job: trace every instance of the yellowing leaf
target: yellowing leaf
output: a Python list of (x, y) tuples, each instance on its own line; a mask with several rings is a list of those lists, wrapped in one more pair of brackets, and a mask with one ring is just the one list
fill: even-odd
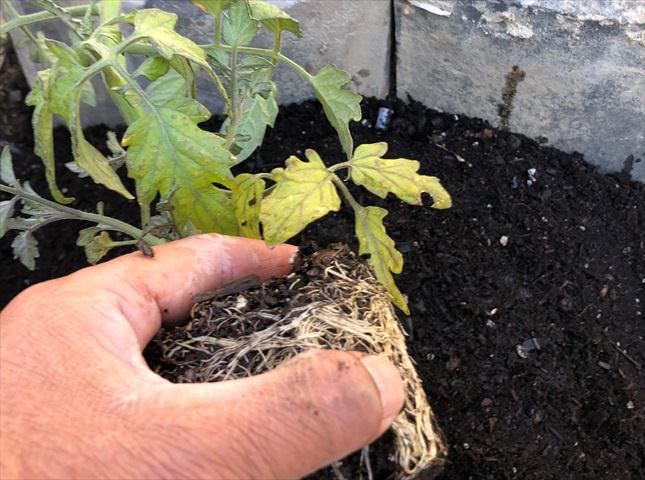
[(136, 11), (133, 21), (135, 29), (134, 35), (141, 37), (148, 38), (153, 44), (161, 56), (170, 61), (174, 55), (178, 55), (204, 66), (208, 67), (205, 54), (201, 48), (189, 39), (180, 35), (174, 31), (177, 20), (177, 15), (153, 8)]
[(330, 63), (321, 69), (317, 74), (310, 79), (317, 98), (321, 103), (327, 118), (338, 133), (342, 147), (348, 159), (352, 158), (353, 142), (349, 129), (350, 120), (359, 121), (362, 115), (360, 105), (362, 96), (343, 88), (351, 79), (351, 75), (338, 69)]
[(403, 258), (401, 254), (395, 247), (395, 242), (387, 235), (382, 219), (388, 214), (387, 210), (377, 207), (368, 206), (355, 209), (355, 229), (359, 244), (359, 254), (370, 254), (369, 262), (373, 269), (377, 279), (388, 289), (394, 304), (398, 307), (407, 315), (409, 311), (406, 300), (395, 284), (392, 273), (401, 273), (403, 266)]
[(128, 146), (127, 161), (129, 176), (137, 181), (140, 202), (150, 203), (159, 192), (162, 200), (170, 199), (174, 216), (182, 233), (193, 226), (200, 231), (233, 234), (238, 233), (233, 207), (227, 192), (213, 185), (217, 183), (232, 189), (235, 183), (229, 169), (232, 162), (230, 154), (224, 147), (224, 140), (215, 134), (202, 130), (196, 125), (209, 116), (208, 111), (196, 101), (188, 98), (177, 98), (151, 107), (128, 128), (122, 144)]
[(450, 195), (441, 184), (439, 179), (437, 177), (429, 176), (419, 176), (422, 187), (422, 191), (428, 193), (434, 200), (432, 207), (436, 209), (447, 209), (452, 207), (452, 200)]
[(298, 21), (276, 6), (266, 2), (258, 0), (248, 0), (252, 18), (259, 21), (270, 31), (277, 36), (283, 31), (288, 31), (300, 38), (302, 35)]
[[(54, 53), (58, 60), (54, 66), (50, 69), (48, 74), (38, 75), (43, 80), (47, 80), (43, 85), (42, 95), (52, 113), (61, 117), (69, 127), (71, 123), (70, 116), (70, 99), (75, 93), (75, 88), (78, 82), (85, 74), (85, 68), (80, 65), (76, 52), (64, 44), (49, 40), (45, 43), (49, 50)], [(80, 94), (80, 99), (91, 106), (95, 105), (95, 94), (90, 82), (84, 82)]]
[(450, 196), (442, 186), (437, 178), (416, 174), (420, 166), (419, 161), (404, 159), (383, 159), (382, 157), (387, 151), (387, 144), (382, 142), (373, 144), (365, 144), (357, 147), (350, 162), (350, 174), (353, 182), (366, 188), (371, 192), (384, 199), (388, 193), (392, 193), (402, 200), (410, 204), (422, 205), (421, 193), (425, 192), (430, 194), (434, 200), (433, 208), (449, 208), (451, 204)]
[(49, 189), (53, 198), (58, 202), (62, 204), (67, 204), (72, 202), (74, 198), (66, 197), (58, 188), (56, 182), (55, 160), (53, 138), (53, 115), (45, 95), (48, 85), (50, 69), (38, 72), (36, 83), (26, 99), (26, 104), (35, 107), (32, 116), (32, 125), (34, 132), (34, 153), (40, 157), (45, 167), (45, 174)]
[(261, 202), (260, 219), (263, 225), (265, 238), (268, 243), (273, 244), (284, 242), (298, 233), (310, 223), (324, 216), (330, 211), (338, 211), (340, 207), (340, 199), (332, 182), (332, 175), (326, 169), (324, 164), (316, 152), (312, 150), (306, 150), (306, 156), (309, 162), (304, 162), (292, 155), (287, 161), (287, 169), (275, 169), (272, 176), (276, 182), (275, 188), (271, 194)]
[(88, 263), (93, 265), (99, 262), (109, 251), (115, 244), (108, 233), (104, 231), (98, 226), (86, 228), (80, 231), (76, 244), (78, 246), (84, 247), (85, 252)]
[(265, 181), (261, 178), (255, 175), (247, 174), (240, 174), (235, 179), (237, 185), (233, 190), (231, 200), (234, 206), (235, 214), (239, 227), (241, 235), (250, 238), (261, 239), (259, 226), (260, 220), (260, 210), (263, 194), (265, 187)]
[(73, 143), (73, 147), (74, 157), (78, 166), (90, 175), (95, 182), (103, 185), (129, 199), (135, 198), (127, 190), (110, 164), (109, 160), (83, 137), (79, 136)]

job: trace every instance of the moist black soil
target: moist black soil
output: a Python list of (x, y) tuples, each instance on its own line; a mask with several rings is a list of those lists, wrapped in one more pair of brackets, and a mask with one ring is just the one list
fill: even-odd
[[(423, 173), (438, 176), (453, 196), (454, 208), (443, 211), (405, 205), (393, 198), (382, 201), (354, 188), (361, 203), (385, 206), (390, 212), (386, 226), (405, 256), (406, 266), (396, 282), (409, 297), (412, 315), (400, 318), (409, 333), (408, 345), (451, 450), (442, 479), (550, 479), (643, 478), (645, 442), (645, 382), (642, 369), (645, 362), (643, 307), (645, 300), (645, 188), (622, 174), (601, 175), (578, 154), (564, 153), (517, 134), (497, 131), (481, 120), (429, 111), (415, 102), (366, 100), (363, 105), (365, 122), (351, 126), (357, 144), (385, 140), (390, 146), (389, 156), (419, 159)], [(281, 165), (287, 157), (313, 147), (329, 162), (341, 161), (339, 144), (316, 102), (284, 107), (262, 148), (245, 165), (252, 170), (267, 170)], [(67, 223), (48, 226), (38, 236), (43, 253), (33, 274), (11, 259), (11, 235), (0, 240), (0, 253), (2, 260), (0, 306), (30, 284), (69, 273), (85, 265), (84, 254), (75, 244), (79, 224)], [(29, 109), (8, 98), (9, 90), (26, 91), (10, 56), (0, 71), (0, 141), (12, 146), (18, 176), (31, 181), (37, 191), (46, 193), (43, 169), (34, 156), (28, 121)], [(61, 169), (59, 183), (78, 199), (77, 207), (93, 209), (98, 201), (105, 201), (108, 213), (135, 222), (137, 207)], [(339, 241), (355, 246), (351, 214), (346, 208), (309, 227), (295, 242), (315, 241), (320, 247)], [(379, 106), (391, 106), (395, 115), (387, 132), (372, 128)], [(68, 136), (62, 130), (56, 131), (58, 164), (70, 161)], [(85, 132), (94, 145), (103, 145), (107, 129), (99, 127)]]

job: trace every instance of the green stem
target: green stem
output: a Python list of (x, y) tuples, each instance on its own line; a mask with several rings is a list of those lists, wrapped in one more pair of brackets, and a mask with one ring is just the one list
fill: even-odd
[[(45, 57), (45, 53), (38, 42), (36, 38), (29, 29), (25, 26), (20, 26), (19, 28), (23, 33), (31, 42), (35, 48), (39, 51), (40, 55), (44, 60)], [(21, 16), (10, 1), (7, 0), (1, 3), (6, 7), (6, 9), (13, 18), (17, 18)]]
[[(42, 11), (31, 14), (24, 15), (13, 18), (0, 27), (0, 35), (4, 34), (16, 28), (57, 18), (54, 14), (47, 11)], [(84, 5), (80, 6), (76, 6), (62, 9), (69, 14), (75, 16), (83, 16), (89, 7), (88, 5)], [(7, 0), (2, 0), (2, 4), (7, 5), (11, 3)], [(91, 13), (96, 16), (99, 10), (97, 9)]]
[[(281, 44), (281, 33), (278, 33), (274, 35), (274, 44), (273, 51), (275, 55), (279, 55), (280, 54)], [(272, 59), (272, 64), (269, 71), (269, 79), (271, 79), (276, 68), (279, 62), (277, 59)]]
[(333, 165), (327, 169), (330, 173), (333, 173), (341, 169), (347, 168), (351, 168), (351, 166), (350, 162), (343, 162)]
[[(150, 204), (143, 202), (139, 201), (140, 210), (141, 224), (142, 228), (147, 228), (150, 223), (151, 219), (151, 211)], [(137, 197), (142, 199), (142, 195), (137, 191)]]
[(72, 16), (64, 9), (53, 3), (46, 0), (34, 0), (37, 4), (47, 11), (51, 13), (56, 17), (66, 24), (69, 29), (75, 34), (78, 39), (82, 41), (84, 38), (79, 32), (80, 25), (76, 24), (72, 21)]
[(119, 247), (136, 245), (139, 241), (140, 240), (135, 239), (133, 240), (117, 241), (113, 241), (109, 243), (110, 248), (114, 248)]
[(167, 242), (165, 240), (149, 234), (144, 236), (142, 230), (127, 223), (117, 219), (108, 216), (86, 212), (65, 206), (49, 200), (31, 194), (21, 189), (2, 185), (0, 185), (0, 191), (8, 193), (48, 207), (53, 210), (60, 213), (68, 219), (87, 221), (98, 224), (107, 226), (114, 230), (126, 234), (135, 239), (142, 239), (152, 245), (159, 245)]
[(93, 64), (85, 70), (84, 74), (74, 85), (73, 89), (77, 89), (81, 87), (83, 83), (89, 80), (96, 75), (102, 70), (110, 66), (112, 62), (109, 58), (107, 59), (103, 59)]
[(221, 42), (221, 12), (220, 15), (217, 15), (213, 16), (214, 22), (214, 34), (213, 38), (216, 45), (219, 45)]
[(356, 213), (362, 212), (363, 208), (354, 197), (349, 190), (342, 180), (336, 175), (332, 173), (332, 181), (341, 192), (347, 201)]
[(238, 51), (237, 46), (232, 48), (231, 61), (231, 94), (230, 117), (231, 120), (227, 131), (225, 147), (226, 149), (230, 150), (234, 142), (239, 122), (240, 114), (240, 105), (238, 105), (237, 69), (238, 55)]

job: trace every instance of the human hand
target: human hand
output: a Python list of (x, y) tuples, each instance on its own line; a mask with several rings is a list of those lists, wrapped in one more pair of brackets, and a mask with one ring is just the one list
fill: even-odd
[(154, 259), (135, 253), (31, 287), (19, 295), (0, 314), (0, 478), (293, 478), (303, 476), (362, 447), (385, 432), (403, 404), (403, 388), (397, 369), (384, 359), (339, 351), (319, 351), (303, 354), (271, 372), (251, 378), (211, 384), (172, 384), (150, 371), (140, 353), (161, 326), (186, 318), (193, 296), (254, 273), (263, 279), (288, 274), (295, 247), (284, 245), (269, 249), (260, 241), (203, 234), (154, 248)]

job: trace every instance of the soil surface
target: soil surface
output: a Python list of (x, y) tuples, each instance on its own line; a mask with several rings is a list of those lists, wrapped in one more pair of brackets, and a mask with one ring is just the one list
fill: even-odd
[[(405, 205), (391, 197), (383, 201), (354, 188), (360, 202), (388, 208), (387, 227), (406, 259), (404, 271), (396, 280), (409, 299), (412, 315), (400, 318), (409, 335), (408, 349), (415, 359), (431, 403), (451, 447), (442, 479), (643, 479), (645, 442), (645, 350), (643, 308), (645, 301), (645, 188), (622, 174), (602, 175), (577, 155), (564, 153), (519, 135), (495, 130), (480, 120), (435, 112), (413, 102), (366, 100), (363, 104), (365, 121), (351, 127), (357, 143), (385, 141), (390, 145), (389, 156), (419, 159), (423, 173), (439, 176), (453, 198), (454, 208), (443, 211)], [(338, 141), (316, 102), (284, 107), (263, 147), (245, 164), (250, 170), (266, 170), (281, 165), (290, 154), (301, 155), (305, 148), (315, 148), (327, 161), (340, 161)], [(75, 244), (79, 224), (66, 223), (48, 226), (38, 235), (42, 253), (36, 273), (11, 260), (10, 235), (0, 240), (1, 279), (0, 306), (30, 284), (69, 273), (85, 265), (84, 253)], [(0, 71), (0, 143), (12, 146), (17, 173), (42, 193), (46, 192), (43, 169), (33, 154), (27, 109), (16, 92), (27, 92), (10, 52)], [(60, 169), (59, 183), (78, 199), (77, 207), (93, 209), (99, 200), (106, 201), (107, 213), (135, 221), (137, 207)], [(339, 241), (355, 246), (351, 214), (346, 208), (309, 227), (295, 242), (315, 241), (320, 247)], [(393, 107), (394, 115), (387, 132), (372, 128), (379, 106)], [(70, 160), (68, 136), (61, 130), (56, 132), (58, 164)], [(87, 138), (97, 146), (105, 144), (106, 128), (89, 128)]]

